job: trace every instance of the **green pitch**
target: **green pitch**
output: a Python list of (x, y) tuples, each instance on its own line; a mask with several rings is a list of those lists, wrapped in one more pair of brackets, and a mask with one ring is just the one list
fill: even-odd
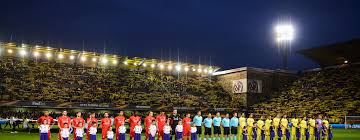
[[(24, 132), (14, 133), (9, 133), (11, 132), (7, 130), (3, 131), (5, 130), (1, 131), (0, 132), (0, 139), (3, 140), (39, 140), (39, 134), (35, 133), (33, 133), (29, 134)], [(334, 139), (332, 140), (360, 140), (360, 129), (333, 129), (334, 137)], [(57, 136), (56, 134), (52, 134), (52, 140), (56, 140)], [(101, 140), (100, 134), (98, 134), (97, 137), (98, 140)], [(127, 134), (127, 139), (129, 138)], [(141, 138), (144, 139), (144, 136)], [(85, 136), (84, 139), (85, 140)]]

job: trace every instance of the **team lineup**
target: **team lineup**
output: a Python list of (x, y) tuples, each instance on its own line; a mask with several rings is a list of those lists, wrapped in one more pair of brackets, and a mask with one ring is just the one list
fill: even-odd
[[(72, 119), (68, 116), (66, 111), (63, 111), (61, 116), (57, 118), (57, 124), (59, 128), (58, 137), (59, 140), (69, 140), (71, 131), (72, 131), (74, 140), (82, 140), (85, 134), (87, 140), (96, 140), (97, 130), (101, 128), (101, 136), (102, 140), (111, 140), (115, 137), (116, 140), (126, 140), (126, 135), (127, 129), (125, 125), (126, 120), (129, 124), (129, 140), (141, 140), (141, 135), (145, 128), (145, 140), (155, 140), (155, 136), (159, 140), (187, 140), (202, 140), (202, 135), (204, 140), (276, 140), (321, 140), (331, 140), (333, 136), (331, 125), (329, 123), (326, 116), (323, 119), (321, 115), (312, 117), (308, 116), (298, 117), (294, 114), (291, 119), (284, 115), (279, 114), (273, 118), (270, 116), (260, 116), (256, 122), (253, 114), (249, 114), (247, 118), (243, 112), (240, 116), (236, 113), (231, 114), (227, 113), (222, 116), (218, 111), (215, 116), (209, 113), (206, 117), (203, 117), (200, 111), (192, 118), (190, 113), (187, 113), (182, 119), (175, 109), (169, 118), (166, 116), (165, 111), (156, 116), (150, 111), (143, 121), (144, 129), (142, 125), (142, 119), (135, 111), (127, 120), (121, 110), (118, 115), (114, 120), (110, 119), (108, 113), (104, 113), (104, 117), (100, 121), (100, 125), (98, 125), (98, 120), (93, 112), (85, 121), (82, 117), (80, 112), (77, 113), (75, 118)], [(40, 131), (40, 140), (50, 140), (50, 130), (55, 123), (53, 119), (46, 110), (43, 115), (37, 121)], [(113, 132), (113, 124), (115, 127), (115, 132)]]

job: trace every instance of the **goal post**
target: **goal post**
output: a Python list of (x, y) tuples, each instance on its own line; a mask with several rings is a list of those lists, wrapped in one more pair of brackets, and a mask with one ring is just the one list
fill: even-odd
[(355, 128), (360, 129), (360, 116), (346, 116), (346, 114), (344, 119), (345, 129), (350, 128)]

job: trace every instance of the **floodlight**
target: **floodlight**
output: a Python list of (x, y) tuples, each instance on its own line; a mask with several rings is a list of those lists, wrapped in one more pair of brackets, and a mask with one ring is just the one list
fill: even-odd
[(349, 62), (346, 60), (343, 62), (346, 64)]
[(280, 42), (283, 41), (292, 41), (294, 37), (294, 30), (295, 30), (291, 24), (279, 24), (281, 25), (277, 25), (275, 28), (276, 41)]
[(25, 56), (27, 54), (26, 50), (20, 50), (20, 52), (19, 52), (21, 56)]
[(172, 70), (173, 66), (171, 65), (169, 65), (168, 68), (168, 70)]
[(186, 67), (184, 69), (186, 72), (190, 70), (188, 69), (190, 68)]
[(203, 70), (205, 74), (206, 73), (209, 71), (206, 69)]
[(59, 59), (63, 59), (64, 57), (64, 55), (63, 54), (59, 54), (58, 57)]
[(126, 65), (128, 65), (128, 62), (126, 61), (122, 62)]
[(93, 57), (92, 60), (94, 62), (98, 61), (97, 60), (97, 58)]
[(112, 64), (116, 64), (115, 65), (119, 62), (117, 60), (113, 60), (112, 63)]
[(200, 68), (199, 67), (197, 71), (200, 73), (202, 72), (202, 69)]
[(72, 60), (76, 59), (75, 58), (74, 54), (73, 56), (72, 54), (69, 58)]
[(161, 64), (159, 65), (160, 69), (163, 69), (165, 67), (163, 66), (165, 65)]
[(143, 63), (143, 67), (147, 67), (147, 64), (145, 63)]
[(39, 52), (36, 51), (32, 54), (36, 57), (38, 57), (40, 55)]
[(155, 68), (155, 64), (151, 64), (151, 68)]
[(177, 71), (181, 71), (181, 64), (180, 66), (179, 64), (175, 66), (175, 68)]
[(11, 54), (13, 53), (13, 50), (12, 49), (8, 49), (7, 52)]
[(197, 70), (194, 68), (191, 70), (195, 72)]
[[(81, 62), (82, 61), (86, 61), (86, 57), (85, 56), (81, 56), (83, 57), (80, 57)], [(96, 60), (95, 59), (95, 61), (96, 61)]]
[(105, 64), (109, 61), (105, 58), (102, 58), (101, 61), (104, 65)]
[(137, 66), (137, 63), (136, 62), (132, 63), (136, 66)]
[(26, 47), (26, 45), (25, 44), (21, 44), (22, 47)]
[(49, 51), (47, 54), (46, 52), (46, 57), (48, 58), (52, 57), (52, 55)]

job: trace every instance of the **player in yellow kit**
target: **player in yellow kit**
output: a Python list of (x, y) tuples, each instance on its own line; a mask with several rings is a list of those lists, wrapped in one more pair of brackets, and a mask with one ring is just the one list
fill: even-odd
[(240, 117), (239, 118), (240, 131), (239, 135), (240, 133), (240, 137), (242, 137), (243, 130), (244, 126), (248, 125), (246, 123), (245, 113), (242, 113)]
[(298, 127), (299, 121), (296, 117), (296, 115), (294, 115), (294, 116), (291, 120), (292, 125), (291, 132), (291, 139), (294, 140), (296, 139), (296, 131)]
[(278, 132), (278, 128), (280, 123), (280, 114), (276, 114), (278, 115), (273, 119), (274, 130), (275, 134), (275, 139), (279, 138), (278, 137), (278, 133), (276, 132)]
[(310, 136), (310, 140), (314, 140), (315, 139), (314, 134), (315, 136), (315, 125), (316, 127), (315, 119), (312, 118), (314, 117), (310, 117), (309, 120), (308, 124), (309, 122), (309, 130)]
[(328, 139), (329, 129), (329, 122), (327, 116), (324, 116), (323, 120), (322, 120), (324, 128), (322, 129), (325, 129), (325, 136), (323, 136), (323, 138)]
[(254, 124), (253, 114), (252, 112), (247, 120), (247, 130), (249, 138), (249, 140), (252, 140), (252, 134), (253, 136), (252, 131)]
[[(282, 117), (281, 122), (282, 134), (285, 135), (286, 134), (286, 130), (288, 127), (288, 120), (286, 115), (283, 115), (283, 119)], [(284, 136), (283, 139), (286, 139)]]
[(269, 115), (265, 122), (265, 135), (267, 136), (265, 136), (267, 140), (271, 139), (270, 138), (270, 127), (272, 123), (272, 117)]
[(300, 122), (300, 131), (301, 137), (300, 138), (301, 140), (305, 140), (306, 136), (305, 135), (305, 131), (307, 128), (307, 123), (306, 119), (308, 118), (304, 117)]
[(257, 126), (256, 124), (257, 130), (257, 139), (260, 140), (261, 139), (261, 135), (263, 134), (261, 134), (263, 126), (264, 126), (264, 120), (263, 122), (264, 117), (262, 115), (258, 121), (257, 122)]

